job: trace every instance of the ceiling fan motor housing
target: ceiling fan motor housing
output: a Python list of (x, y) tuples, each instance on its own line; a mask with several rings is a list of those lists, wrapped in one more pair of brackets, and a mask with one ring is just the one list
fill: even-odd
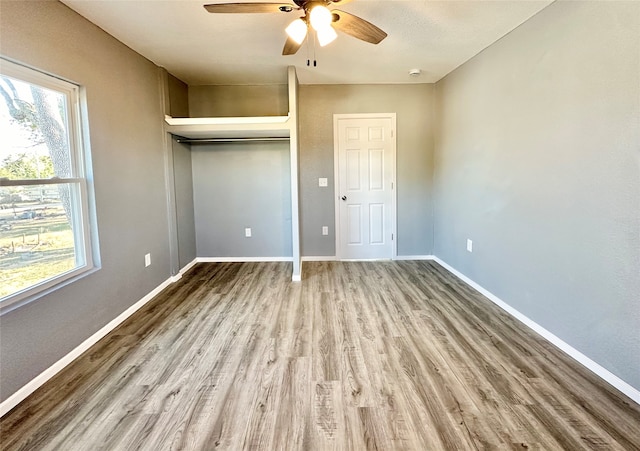
[(328, 7), (347, 3), (352, 0), (291, 0), (292, 4), (264, 2), (237, 2), (205, 4), (204, 8), (210, 13), (265, 13), (280, 12), (289, 13), (295, 10), (302, 12), (302, 17), (295, 20), (286, 28), (288, 37), (283, 50), (282, 55), (293, 55), (298, 51), (310, 26), (314, 28), (317, 34), (319, 45), (324, 46), (336, 39), (337, 35), (336, 30), (363, 41), (375, 44), (379, 43), (388, 36), (384, 31), (364, 19), (344, 11), (327, 9)]

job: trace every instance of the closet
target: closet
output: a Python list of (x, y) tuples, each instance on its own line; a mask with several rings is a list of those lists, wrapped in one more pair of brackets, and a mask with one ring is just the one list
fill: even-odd
[[(176, 211), (176, 195), (173, 150), (176, 145), (188, 145), (194, 158), (198, 148), (208, 145), (218, 145), (227, 152), (233, 152), (234, 143), (246, 143), (242, 151), (252, 148), (251, 143), (263, 143), (262, 147), (269, 149), (272, 143), (282, 142), (284, 146), (288, 145), (288, 166), (289, 184), (286, 191), (290, 197), (291, 233), (286, 235), (291, 242), (286, 244), (291, 253), (292, 268), (292, 281), (301, 281), (299, 206), (299, 192), (298, 161), (299, 151), (298, 94), (298, 82), (295, 68), (289, 66), (287, 76), (288, 114), (279, 116), (239, 117), (177, 117), (165, 116), (166, 145), (167, 149), (168, 201), (171, 210)], [(176, 238), (174, 244), (173, 259), (179, 268), (185, 265), (178, 256), (178, 217), (169, 226)], [(165, 101), (165, 113), (169, 113), (168, 101)], [(197, 255), (199, 261), (207, 261), (203, 256)], [(194, 161), (194, 171), (200, 169)], [(229, 187), (230, 193), (233, 194), (233, 188)], [(241, 178), (243, 174), (238, 174), (236, 178)], [(242, 209), (243, 204), (236, 207)], [(248, 261), (255, 260), (249, 257)]]

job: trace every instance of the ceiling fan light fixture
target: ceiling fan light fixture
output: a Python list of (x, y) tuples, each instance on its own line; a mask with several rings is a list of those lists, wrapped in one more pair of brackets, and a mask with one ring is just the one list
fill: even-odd
[(330, 26), (317, 30), (318, 43), (323, 47), (334, 41), (337, 37), (336, 31)]
[(310, 22), (312, 27), (318, 32), (327, 28), (331, 28), (331, 24), (333, 20), (333, 16), (330, 10), (324, 6), (319, 5), (312, 8), (310, 14)]
[(307, 32), (307, 24), (300, 18), (293, 21), (285, 30), (288, 36), (298, 44), (301, 44), (304, 40), (306, 36)]

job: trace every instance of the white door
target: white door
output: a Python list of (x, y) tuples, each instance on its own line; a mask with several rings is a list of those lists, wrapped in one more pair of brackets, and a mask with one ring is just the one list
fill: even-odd
[(390, 259), (394, 256), (395, 210), (395, 114), (363, 115), (334, 115), (335, 154), (336, 168), (336, 251), (338, 259)]

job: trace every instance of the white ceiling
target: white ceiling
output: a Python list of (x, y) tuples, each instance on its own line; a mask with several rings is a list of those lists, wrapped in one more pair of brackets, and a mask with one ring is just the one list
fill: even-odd
[[(263, 84), (286, 83), (286, 66), (295, 64), (301, 84), (422, 83), (435, 82), (549, 5), (554, 0), (448, 1), (403, 0), (356, 0), (340, 7), (373, 23), (388, 33), (388, 37), (377, 46), (340, 33), (338, 39), (326, 47), (315, 49), (316, 67), (307, 67), (308, 56), (313, 62), (313, 50), (304, 45), (295, 56), (281, 56), (286, 35), (284, 29), (300, 13), (246, 14), (210, 14), (202, 6), (206, 3), (225, 3), (220, 0), (63, 0), (61, 1), (136, 51), (191, 85), (224, 84)], [(422, 69), (422, 76), (410, 77), (407, 72), (413, 68)]]

